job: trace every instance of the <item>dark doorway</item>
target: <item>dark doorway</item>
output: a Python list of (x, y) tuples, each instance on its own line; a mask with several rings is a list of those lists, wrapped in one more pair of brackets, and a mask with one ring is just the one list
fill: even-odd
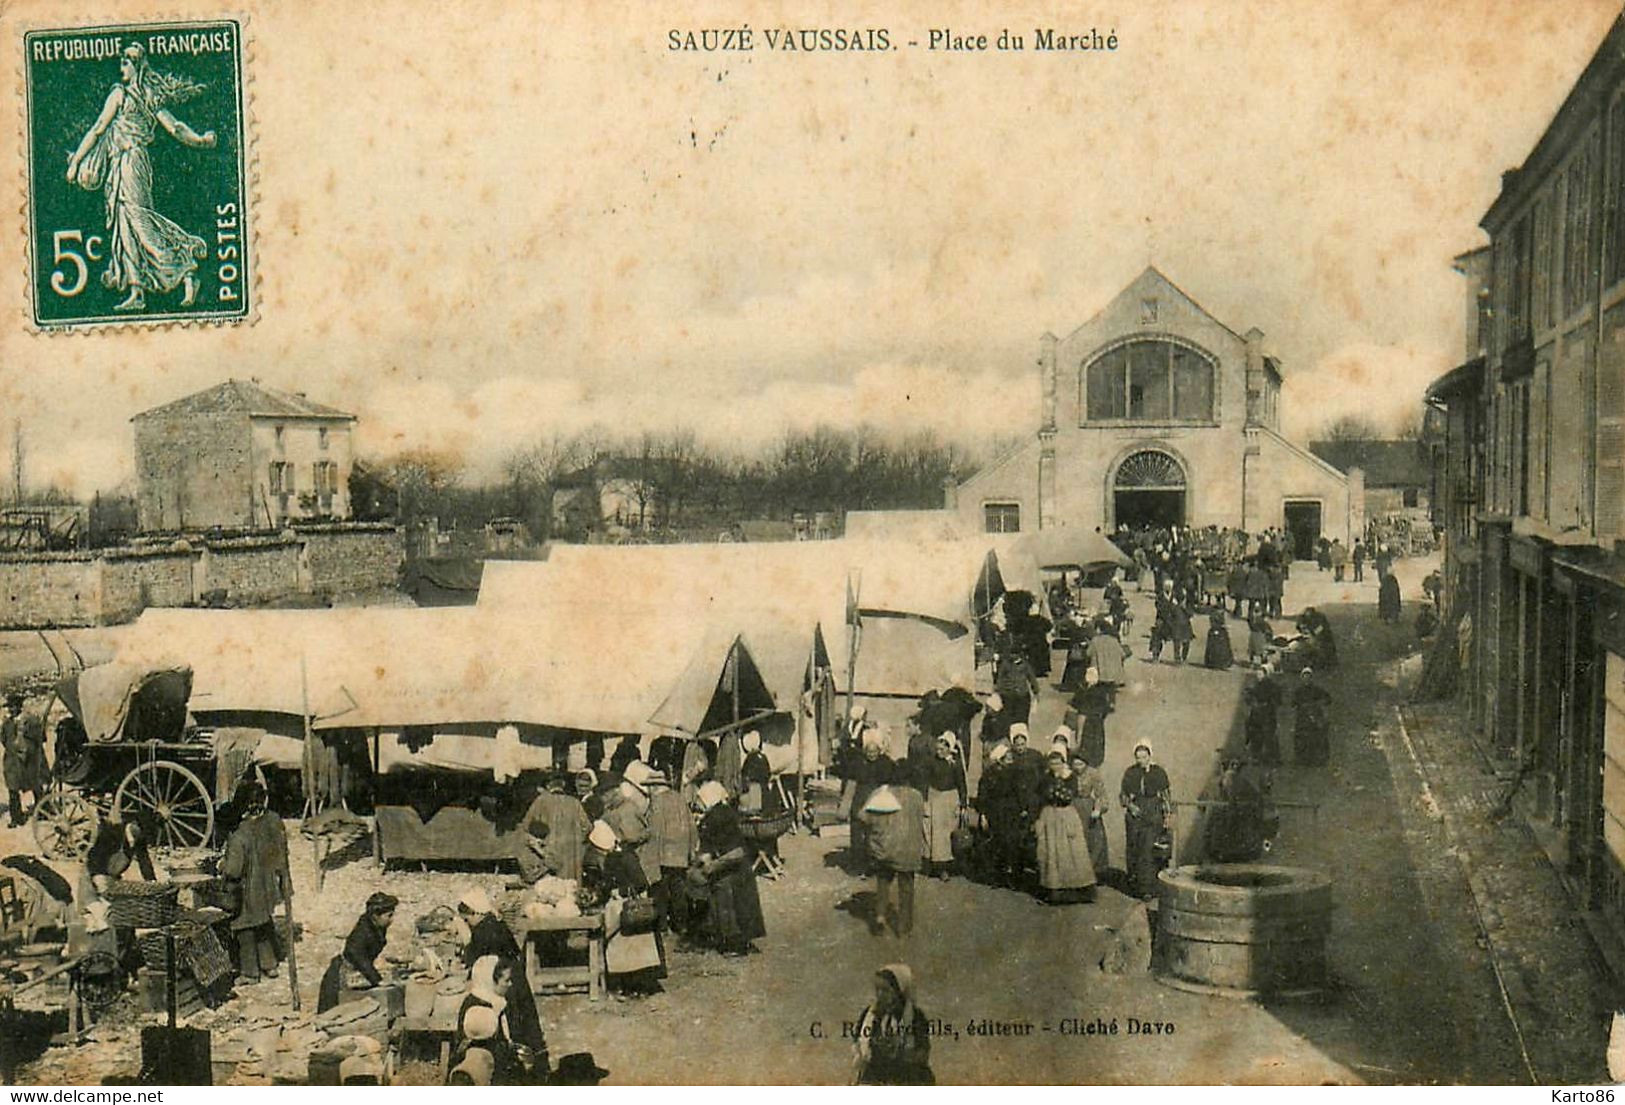
[(1144, 527), (1161, 528), (1184, 524), (1185, 509), (1185, 493), (1181, 490), (1117, 490), (1115, 494), (1115, 524), (1119, 529)]
[(1316, 546), (1321, 536), (1321, 503), (1312, 501), (1294, 502), (1284, 503), (1285, 526), (1291, 539), (1294, 559), (1311, 560), (1315, 558)]

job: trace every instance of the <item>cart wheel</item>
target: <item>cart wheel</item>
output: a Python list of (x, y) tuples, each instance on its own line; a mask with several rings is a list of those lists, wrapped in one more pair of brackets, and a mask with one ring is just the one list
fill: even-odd
[(212, 838), (214, 826), (214, 807), (207, 788), (198, 776), (181, 764), (169, 761), (153, 761), (140, 764), (123, 779), (114, 796), (113, 810), (123, 821), (132, 816), (150, 818), (154, 823), (157, 846), (173, 848), (193, 848), (207, 845)]
[(30, 819), (31, 832), (43, 856), (57, 860), (81, 860), (88, 853), (98, 827), (99, 821), (96, 809), (76, 792), (59, 790), (48, 793), (38, 801)]

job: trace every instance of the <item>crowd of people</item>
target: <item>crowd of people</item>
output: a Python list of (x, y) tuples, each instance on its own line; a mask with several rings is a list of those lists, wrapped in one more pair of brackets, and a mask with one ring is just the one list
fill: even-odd
[[(1114, 795), (1124, 820), (1124, 856), (1113, 869), (1105, 832), (1114, 794), (1104, 776), (1108, 724), (1131, 662), (1190, 664), (1223, 671), (1244, 662), (1255, 671), (1244, 693), (1245, 747), (1222, 763), (1217, 790), (1224, 803), (1205, 819), (1208, 849), (1217, 855), (1258, 859), (1272, 833), (1267, 797), (1282, 757), (1278, 732), (1284, 711), (1292, 711), (1293, 762), (1307, 767), (1327, 763), (1330, 697), (1317, 675), (1338, 667), (1337, 645), (1328, 618), (1312, 605), (1302, 610), (1284, 637), (1275, 626), (1290, 558), (1286, 535), (1274, 529), (1254, 537), (1213, 527), (1204, 530), (1144, 530), (1127, 539), (1140, 572), (1114, 571), (1091, 609), (1065, 580), (1047, 593), (1053, 625), (1023, 591), (1006, 594), (1001, 617), (984, 635), (993, 655), (993, 689), (984, 702), (961, 690), (928, 696), (908, 725), (907, 754), (893, 759), (889, 733), (855, 710), (847, 728), (844, 802), (852, 833), (851, 866), (876, 877), (874, 928), (906, 936), (913, 926), (914, 876), (962, 873), (996, 885), (1024, 890), (1054, 904), (1090, 901), (1109, 873), (1132, 896), (1155, 896), (1158, 872), (1170, 859), (1175, 805), (1168, 774), (1156, 761), (1152, 740), (1138, 738)], [(1067, 650), (1057, 687), (1067, 697), (1063, 723), (1037, 748), (1030, 726), (1036, 700), (1050, 687), (1052, 647)], [(1154, 595), (1145, 653), (1137, 657), (1131, 640), (1133, 620), (1127, 587)], [(979, 714), (983, 762), (974, 796), (966, 786), (972, 722)], [(1245, 662), (1236, 655), (1228, 620), (1242, 617), (1247, 625)], [(1193, 622), (1204, 613), (1208, 628), (1197, 655)]]

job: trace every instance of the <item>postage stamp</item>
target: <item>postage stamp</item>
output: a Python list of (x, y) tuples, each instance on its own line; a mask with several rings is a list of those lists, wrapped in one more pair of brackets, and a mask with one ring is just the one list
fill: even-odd
[(34, 324), (49, 329), (163, 322), (234, 322), (252, 318), (254, 288), (241, 20), (224, 19), (28, 31), (24, 36), (30, 289)]

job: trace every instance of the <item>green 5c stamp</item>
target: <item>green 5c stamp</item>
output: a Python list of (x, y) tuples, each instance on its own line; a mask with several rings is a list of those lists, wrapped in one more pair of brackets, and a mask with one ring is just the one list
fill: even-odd
[(24, 35), (31, 279), (34, 323), (50, 329), (152, 322), (231, 322), (251, 317), (253, 293), (241, 23), (235, 19), (29, 31)]

